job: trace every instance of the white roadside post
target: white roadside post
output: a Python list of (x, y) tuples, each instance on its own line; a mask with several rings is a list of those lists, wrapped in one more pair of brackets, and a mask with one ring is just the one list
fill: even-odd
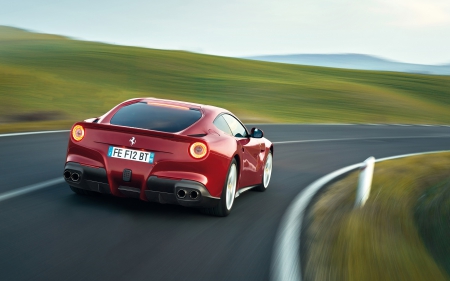
[(374, 167), (375, 162), (375, 158), (374, 157), (370, 157), (364, 161), (362, 167), (360, 168), (360, 172), (358, 185), (357, 190), (355, 204), (354, 208), (358, 208), (363, 207), (369, 196), (372, 182)]

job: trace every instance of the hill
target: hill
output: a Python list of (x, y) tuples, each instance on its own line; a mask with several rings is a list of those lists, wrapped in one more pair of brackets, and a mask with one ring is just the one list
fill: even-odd
[(450, 77), (386, 72), (359, 71), (272, 63), (197, 54), (181, 51), (171, 51), (122, 46), (74, 40), (59, 36), (33, 33), (7, 27), (0, 27), (0, 131), (11, 131), (66, 128), (74, 121), (99, 116), (121, 101), (134, 97), (149, 96), (183, 100), (214, 105), (230, 109), (246, 122), (334, 122), (355, 123), (359, 122), (382, 123), (450, 123)]
[(298, 54), (296, 55), (273, 55), (246, 57), (248, 59), (272, 62), (306, 65), (338, 68), (364, 70), (389, 71), (398, 72), (415, 73), (439, 75), (450, 75), (450, 65), (427, 65), (404, 63), (392, 61), (368, 55), (354, 54)]

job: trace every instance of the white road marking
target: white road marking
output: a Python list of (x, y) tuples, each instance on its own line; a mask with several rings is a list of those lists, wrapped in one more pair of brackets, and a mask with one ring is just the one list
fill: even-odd
[(331, 173), (317, 180), (305, 188), (302, 192), (297, 195), (287, 209), (282, 218), (277, 234), (275, 242), (274, 251), (272, 256), (271, 275), (271, 280), (276, 281), (280, 280), (287, 281), (300, 281), (302, 276), (301, 274), (299, 249), (300, 249), (300, 235), (305, 210), (311, 199), (319, 190), (325, 184), (336, 177), (358, 168), (361, 166), (361, 163), (346, 167)]
[[(270, 278), (274, 281), (282, 280), (285, 281), (302, 281), (301, 268), (298, 266), (301, 265), (300, 256), (300, 241), (302, 224), (305, 210), (309, 204), (313, 196), (326, 184), (337, 177), (361, 167), (362, 163), (351, 165), (335, 171), (320, 178), (309, 185), (300, 193), (296, 196), (287, 209), (283, 216), (279, 227), (276, 236), (272, 258)], [(450, 152), (448, 149), (443, 151), (435, 151), (400, 155), (389, 157), (381, 158), (375, 161), (377, 162), (419, 155), (446, 152)]]
[(10, 191), (0, 194), (0, 202), (5, 200), (19, 196), (25, 194), (42, 189), (47, 187), (65, 182), (65, 180), (61, 177), (39, 183), (27, 186)]
[(450, 127), (450, 125), (430, 124), (400, 124), (394, 123), (396, 124), (390, 123), (245, 123), (246, 126), (262, 125), (266, 126), (273, 125), (283, 125), (300, 126), (309, 125), (318, 126), (316, 125), (325, 126), (347, 126), (351, 125), (372, 126), (416, 126), (437, 127)]
[(0, 137), (4, 137), (19, 136), (29, 135), (44, 134), (55, 133), (68, 132), (71, 130), (57, 130), (55, 131), (44, 131), (30, 132), (16, 133), (0, 134)]
[(406, 154), (394, 156), (381, 158), (375, 160), (377, 161), (374, 162), (380, 162), (384, 161), (391, 160), (408, 157), (413, 156), (424, 155), (428, 154), (443, 153), (450, 152), (449, 150), (441, 150), (439, 151), (435, 151), (416, 153)]
[[(250, 123), (244, 125), (248, 126), (255, 125), (273, 125), (280, 126), (278, 125), (303, 126), (305, 125), (310, 126), (318, 126), (316, 125), (325, 126), (343, 126), (358, 125), (381, 126), (393, 125), (398, 126), (426, 126), (428, 127), (432, 126), (441, 127), (450, 127), (450, 125), (441, 125), (407, 124), (386, 124), (366, 123)], [(42, 131), (30, 132), (14, 133), (0, 134), (0, 137), (21, 136), (26, 135), (44, 134), (53, 133), (70, 132), (70, 130), (56, 130), (52, 131)]]
[(359, 125), (366, 125), (368, 124), (349, 123), (245, 123), (246, 126), (259, 125), (276, 125), (276, 126), (280, 125), (285, 126), (285, 125), (294, 126), (317, 126), (317, 125), (321, 126), (325, 125), (326, 126), (340, 126)]
[(357, 138), (344, 138), (338, 139), (340, 138), (334, 139), (328, 139), (308, 140), (284, 141), (277, 142), (273, 142), (273, 144), (280, 144), (301, 143), (319, 142), (340, 141), (345, 141), (366, 140), (374, 140), (395, 139), (399, 139), (420, 138), (443, 138), (450, 137), (450, 135), (431, 135), (427, 136), (408, 136), (388, 137), (377, 137)]

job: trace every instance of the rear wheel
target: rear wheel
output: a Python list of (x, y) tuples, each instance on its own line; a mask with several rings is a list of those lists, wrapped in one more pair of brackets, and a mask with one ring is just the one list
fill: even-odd
[(70, 186), (70, 189), (75, 193), (79, 195), (88, 196), (97, 195), (97, 193), (92, 191), (81, 189), (76, 187)]
[(202, 212), (212, 215), (224, 217), (229, 215), (230, 212), (233, 205), (236, 193), (237, 179), (238, 176), (236, 160), (234, 158), (230, 165), (227, 176), (218, 205), (212, 208), (202, 209)]
[(272, 153), (269, 151), (264, 167), (264, 169), (262, 179), (262, 183), (253, 189), (259, 191), (261, 191), (262, 192), (266, 190), (269, 184), (271, 177), (273, 160)]

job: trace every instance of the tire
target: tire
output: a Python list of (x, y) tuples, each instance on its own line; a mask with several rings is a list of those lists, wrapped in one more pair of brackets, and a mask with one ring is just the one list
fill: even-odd
[(70, 189), (75, 193), (78, 195), (87, 196), (93, 196), (97, 195), (97, 193), (92, 191), (81, 189), (76, 187), (70, 186)]
[(224, 184), (221, 196), (219, 203), (215, 207), (211, 208), (201, 209), (202, 212), (206, 214), (211, 215), (222, 217), (228, 216), (232, 208), (234, 202), (236, 191), (237, 181), (238, 177), (237, 164), (235, 159), (233, 159), (228, 170), (227, 176)]
[(262, 180), (261, 184), (255, 187), (254, 190), (262, 192), (266, 191), (267, 188), (270, 182), (272, 172), (272, 168), (273, 160), (272, 152), (269, 151), (268, 156), (267, 154), (266, 160), (264, 166), (264, 171), (262, 176)]

